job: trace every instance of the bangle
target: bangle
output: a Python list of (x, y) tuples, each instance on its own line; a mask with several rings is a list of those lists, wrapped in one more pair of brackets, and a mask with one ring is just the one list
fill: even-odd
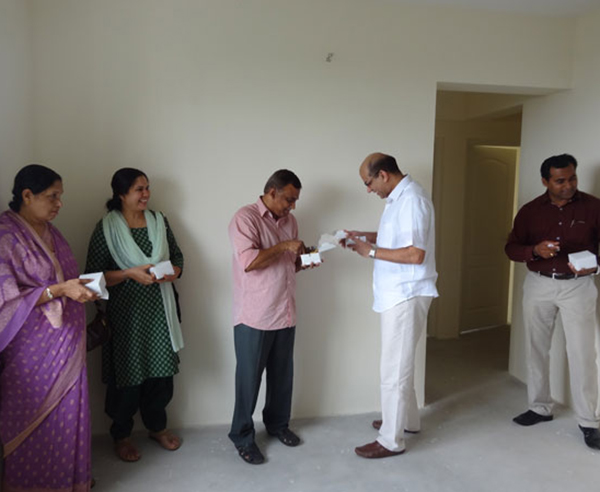
[(53, 300), (54, 298), (54, 296), (51, 291), (49, 287), (47, 287), (45, 291), (46, 295), (49, 300)]
[(375, 259), (376, 251), (377, 251), (377, 247), (375, 245), (369, 252), (368, 256), (371, 258)]

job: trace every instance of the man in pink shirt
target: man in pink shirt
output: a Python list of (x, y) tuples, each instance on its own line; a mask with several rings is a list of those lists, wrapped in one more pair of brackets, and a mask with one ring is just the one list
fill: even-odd
[(257, 201), (238, 210), (229, 225), (229, 234), (233, 251), (234, 306), (234, 337), (236, 357), (235, 409), (229, 435), (242, 459), (251, 464), (264, 463), (264, 457), (255, 442), (255, 431), (252, 417), (256, 404), (263, 372), (266, 368), (267, 387), (263, 418), (267, 432), (289, 446), (297, 446), (301, 439), (288, 428), (290, 418), (293, 380), (293, 353), (296, 319), (295, 293), (296, 289), (296, 273), (300, 268), (300, 256), (305, 250), (303, 242), (298, 239), (297, 221), (291, 213), (300, 195), (301, 183), (297, 176), (289, 170), (278, 170), (269, 178), (264, 188), (264, 193)]

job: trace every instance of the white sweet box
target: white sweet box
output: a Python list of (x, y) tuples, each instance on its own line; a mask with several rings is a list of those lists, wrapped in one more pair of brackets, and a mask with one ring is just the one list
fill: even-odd
[(597, 268), (597, 257), (592, 253), (588, 251), (579, 251), (581, 252), (571, 253), (568, 256), (569, 261), (577, 271), (586, 269)]

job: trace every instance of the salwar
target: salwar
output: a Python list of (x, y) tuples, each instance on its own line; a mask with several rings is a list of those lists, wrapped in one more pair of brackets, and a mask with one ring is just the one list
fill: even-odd
[(134, 416), (139, 409), (144, 426), (151, 432), (159, 432), (167, 428), (167, 417), (166, 408), (173, 396), (173, 376), (168, 377), (147, 379), (140, 385), (117, 388), (114, 384), (108, 384), (105, 402), (105, 410), (107, 414), (113, 421), (110, 429), (110, 433), (114, 440), (120, 440), (130, 436), (134, 425)]
[(234, 326), (234, 337), (236, 357), (235, 408), (229, 437), (236, 446), (244, 446), (254, 442), (255, 434), (253, 415), (256, 405), (263, 372), (266, 370), (266, 395), (265, 404), (262, 414), (264, 423), (268, 433), (273, 434), (288, 427), (291, 414), (291, 408), (293, 384), (293, 352), (295, 336), (295, 326), (278, 330), (258, 330), (242, 324)]
[(381, 402), (383, 422), (377, 440), (382, 446), (391, 451), (401, 451), (405, 449), (404, 430), (416, 431), (420, 430), (420, 421), (416, 396), (414, 385), (415, 353), (417, 345), (426, 328), (428, 311), (433, 298), (420, 296), (403, 301), (392, 308), (381, 313)]
[(598, 391), (595, 343), (598, 332), (598, 325), (596, 315), (597, 289), (593, 277), (589, 276), (567, 280), (559, 280), (543, 277), (530, 271), (526, 277), (524, 285), (523, 308), (527, 338), (528, 384), (529, 408), (540, 415), (548, 416), (552, 414), (554, 403), (551, 396), (549, 366), (551, 343), (557, 317), (561, 318), (565, 336), (573, 406), (579, 426), (599, 428), (600, 419), (596, 412), (596, 405), (598, 398)]

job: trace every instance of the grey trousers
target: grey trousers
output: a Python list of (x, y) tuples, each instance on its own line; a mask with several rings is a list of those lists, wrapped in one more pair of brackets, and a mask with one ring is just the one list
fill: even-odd
[(269, 331), (255, 329), (240, 323), (234, 327), (234, 339), (237, 364), (235, 384), (235, 408), (229, 437), (237, 447), (247, 445), (254, 442), (255, 432), (252, 416), (255, 410), (263, 372), (266, 370), (266, 395), (265, 404), (262, 414), (267, 433), (274, 434), (288, 426), (290, 420), (293, 382), (293, 352), (295, 336), (295, 327)]

